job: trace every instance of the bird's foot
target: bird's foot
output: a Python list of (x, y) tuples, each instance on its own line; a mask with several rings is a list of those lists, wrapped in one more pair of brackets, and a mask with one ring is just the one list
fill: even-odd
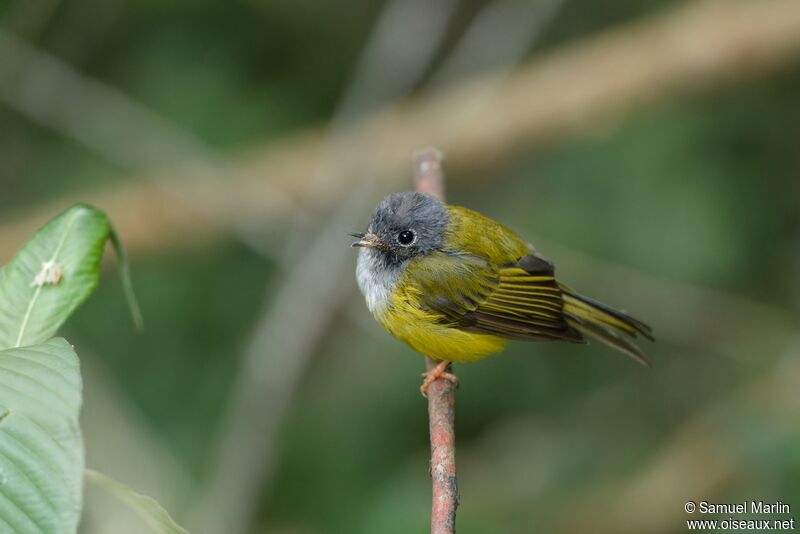
[(427, 398), (427, 393), (429, 388), (432, 383), (441, 378), (451, 382), (454, 386), (458, 386), (459, 380), (457, 376), (449, 372), (451, 362), (445, 361), (440, 361), (435, 367), (424, 373), (422, 373), (423, 381), (420, 390), (423, 396)]

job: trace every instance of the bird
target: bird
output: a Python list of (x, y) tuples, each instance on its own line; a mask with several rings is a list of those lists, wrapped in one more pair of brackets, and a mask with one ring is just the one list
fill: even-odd
[(457, 377), (449, 372), (451, 363), (472, 362), (501, 351), (509, 340), (587, 343), (587, 337), (595, 339), (629, 356), (645, 366), (651, 366), (646, 356), (632, 340), (640, 336), (654, 341), (652, 329), (642, 321), (573, 290), (556, 279), (554, 264), (520, 236), (505, 226), (471, 209), (447, 204), (426, 193), (402, 192), (389, 194), (375, 208), (366, 231), (350, 234), (357, 239), (351, 246), (359, 249), (356, 265), (356, 279), (369, 310), (385, 330), (423, 355), (438, 361), (437, 365), (425, 374), (421, 390), (424, 396), (433, 380), (443, 378), (457, 384)]

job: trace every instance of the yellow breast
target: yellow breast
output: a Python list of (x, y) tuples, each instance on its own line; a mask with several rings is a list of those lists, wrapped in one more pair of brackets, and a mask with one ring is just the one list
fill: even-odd
[(439, 315), (427, 312), (420, 308), (419, 290), (412, 285), (399, 284), (405, 289), (396, 289), (390, 297), (390, 305), (376, 313), (376, 318), (387, 331), (419, 352), (434, 359), (458, 362), (474, 361), (504, 349), (506, 340), (497, 336), (467, 332), (438, 323)]

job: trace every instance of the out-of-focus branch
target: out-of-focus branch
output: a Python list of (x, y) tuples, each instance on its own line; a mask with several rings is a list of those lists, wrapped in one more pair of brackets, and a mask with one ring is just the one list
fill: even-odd
[(415, 159), (415, 187), (416, 191), (431, 195), (443, 201), (445, 197), (445, 186), (442, 166), (443, 156), (441, 152), (434, 148), (429, 148), (420, 152)]
[[(476, 15), (446, 61), (432, 76), (428, 85), (428, 89), (440, 89), (483, 73), (490, 72), (499, 85), (506, 80), (506, 75), (520, 63), (558, 12), (565, 0), (495, 0), (486, 4)], [(487, 96), (494, 96), (495, 92), (487, 92)]]
[[(455, 455), (455, 431), (454, 427), (455, 387), (453, 383), (443, 378), (439, 378), (430, 384), (427, 392), (431, 451), (432, 504), (431, 523), (431, 534), (451, 534), (455, 533), (456, 513), (459, 503)], [(444, 200), (445, 188), (442, 167), (442, 155), (438, 150), (431, 148), (420, 153), (415, 161), (416, 190)], [(430, 373), (439, 362), (426, 357), (426, 369)]]
[[(717, 86), (795, 63), (800, 49), (800, 14), (796, 0), (707, 0), (683, 3), (678, 9), (576, 42), (530, 62), (510, 76), (490, 74), (440, 90), (425, 97), (379, 111), (353, 127), (389, 132), (381, 141), (381, 178), (399, 183), (409, 156), (421, 142), (431, 142), (448, 154), (456, 177), (463, 168), (482, 168), (513, 151), (552, 141), (583, 129), (603, 117), (612, 117), (676, 93)], [(254, 227), (288, 217), (299, 205), (311, 208), (332, 205), (348, 192), (358, 171), (345, 169), (317, 188), (308, 187), (325, 145), (320, 131), (312, 130), (242, 154), (236, 164), (208, 171), (217, 179), (197, 182), (198, 168), (175, 168), (168, 171), (175, 189), (192, 189), (194, 198), (215, 200), (208, 208), (220, 222)], [(214, 226), (198, 223), (193, 207), (157, 200), (148, 211), (157, 220), (169, 217), (176, 223), (168, 233), (143, 216), (118, 224), (122, 235), (149, 235), (147, 239), (126, 240), (130, 247), (164, 247), (189, 235), (204, 236)], [(120, 218), (118, 190), (92, 195), (91, 202), (107, 209), (116, 222)], [(26, 91), (3, 91), (4, 102), (29, 115)], [(17, 243), (14, 236), (0, 241), (0, 258), (8, 257)], [(18, 220), (7, 223), (33, 227), (40, 223), (22, 214)], [(67, 113), (70, 106), (47, 108), (50, 114)], [(488, 88), (497, 91), (492, 99), (482, 97)], [(6, 236), (10, 228), (0, 224), (0, 236)], [(136, 198), (142, 193), (128, 190)]]
[(36, 48), (0, 27), (0, 100), (32, 119), (84, 146), (106, 160), (130, 172), (140, 172), (185, 161), (199, 162), (208, 165), (214, 160), (214, 150), (197, 137), (158, 115), (140, 103), (111, 86), (84, 76), (68, 64), (58, 58)]
[[(264, 256), (272, 251), (262, 244), (263, 240), (255, 239), (242, 223), (249, 220), (237, 215), (234, 205), (226, 203), (228, 197), (220, 179), (232, 172), (227, 156), (217, 152), (195, 135), (161, 116), (112, 86), (87, 77), (59, 58), (38, 49), (0, 28), (0, 101), (42, 125), (79, 144), (136, 177), (134, 181), (96, 192), (75, 192), (47, 207), (45, 220), (77, 199), (101, 205), (115, 217), (124, 217), (126, 211), (135, 217), (119, 225), (126, 234), (129, 227), (132, 234), (146, 237), (145, 245), (173, 243), (182, 236), (204, 235), (215, 228), (224, 228)], [(284, 211), (291, 203), (281, 190), (263, 183), (259, 189), (262, 212), (270, 212), (272, 203), (282, 204)], [(174, 229), (179, 232), (170, 238), (160, 233)], [(42, 222), (28, 219), (28, 227), (36, 228)], [(143, 243), (125, 238), (134, 248)], [(0, 239), (0, 257), (7, 243)], [(296, 206), (291, 211), (297, 216), (302, 210)], [(4, 234), (4, 239), (21, 237)], [(242, 202), (248, 195), (242, 195), (236, 202)]]

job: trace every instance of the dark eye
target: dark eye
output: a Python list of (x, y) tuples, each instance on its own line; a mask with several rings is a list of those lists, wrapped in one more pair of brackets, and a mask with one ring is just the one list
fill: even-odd
[(415, 242), (416, 238), (416, 234), (411, 230), (404, 230), (397, 235), (397, 240), (400, 245), (405, 246), (409, 246)]

